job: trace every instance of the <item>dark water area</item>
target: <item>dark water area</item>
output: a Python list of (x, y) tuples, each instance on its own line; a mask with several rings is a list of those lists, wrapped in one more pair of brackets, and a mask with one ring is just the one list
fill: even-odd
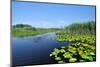
[(56, 63), (53, 59), (49, 57), (49, 55), (53, 50), (55, 48), (62, 46), (67, 45), (67, 42), (59, 42), (55, 40), (56, 36), (55, 37), (55, 33), (48, 33), (40, 35), (25, 37), (12, 37), (12, 65), (17, 66), (29, 65), (33, 65), (48, 64), (56, 64)]

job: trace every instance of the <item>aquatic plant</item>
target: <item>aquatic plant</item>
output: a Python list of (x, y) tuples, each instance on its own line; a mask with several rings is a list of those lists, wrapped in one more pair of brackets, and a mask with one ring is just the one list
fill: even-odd
[(56, 48), (52, 51), (54, 52), (51, 52), (50, 57), (58, 58), (59, 56), (59, 60), (55, 59), (55, 61), (57, 61), (59, 63), (66, 63), (70, 62), (68, 63), (73, 62), (80, 62), (91, 61), (95, 61), (96, 59), (96, 42), (95, 44), (96, 40), (95, 35), (87, 34), (88, 35), (78, 34), (66, 34), (60, 35), (62, 34), (58, 35), (57, 36), (57, 40), (61, 42), (62, 41), (63, 41), (69, 42), (69, 45), (58, 47), (60, 48)]

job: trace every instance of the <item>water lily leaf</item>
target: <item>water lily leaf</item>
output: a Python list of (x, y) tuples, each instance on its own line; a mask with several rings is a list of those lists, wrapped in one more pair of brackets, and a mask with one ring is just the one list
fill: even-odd
[(50, 55), (50, 57), (54, 55), (50, 54), (49, 57)]
[(70, 61), (68, 62), (74, 62), (78, 60), (76, 58), (72, 58), (68, 60)]
[(83, 44), (84, 47), (87, 47), (89, 45), (87, 44)]
[(92, 56), (88, 56), (87, 59), (91, 61), (93, 61), (93, 57)]
[(83, 39), (82, 42), (85, 42)]
[(62, 53), (67, 52), (63, 49), (61, 49), (60, 52)]
[(79, 48), (80, 50), (84, 50), (85, 48), (80, 46)]
[(72, 47), (67, 49), (69, 50), (67, 51), (73, 52), (71, 53), (76, 53), (76, 51), (77, 53), (76, 48)]
[(94, 52), (90, 52), (90, 55), (95, 55), (95, 53)]
[(76, 44), (79, 46), (81, 43)]
[(60, 51), (60, 50), (56, 48), (55, 47), (54, 52), (58, 54)]
[(72, 58), (72, 54), (71, 54), (68, 52), (67, 52), (63, 54), (64, 58)]
[(79, 50), (79, 54), (80, 56), (84, 55), (84, 52), (81, 50)]
[(91, 56), (85, 55), (85, 54), (81, 56), (83, 58), (88, 60), (93, 61), (93, 57)]
[(53, 55), (57, 56), (59, 54), (55, 52), (50, 53), (52, 54), (53, 57)]
[(58, 61), (59, 64), (63, 63), (63, 61)]
[(62, 59), (60, 58), (62, 57), (56, 57), (55, 60), (57, 60), (57, 61)]
[(86, 60), (79, 60), (80, 62), (84, 62)]
[(89, 47), (93, 50), (95, 50), (97, 48), (94, 46)]

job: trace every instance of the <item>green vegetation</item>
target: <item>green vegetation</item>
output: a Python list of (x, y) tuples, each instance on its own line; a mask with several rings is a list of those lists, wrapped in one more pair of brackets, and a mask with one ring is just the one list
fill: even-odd
[(54, 48), (54, 49), (50, 54), (49, 56), (59, 63), (67, 63), (80, 62), (95, 61), (96, 59), (96, 23), (93, 21), (89, 21), (91, 22), (78, 23), (74, 23), (64, 27), (63, 29), (55, 28), (37, 28), (30, 26), (32, 25), (22, 24), (18, 24), (13, 26), (12, 29), (13, 36), (28, 36), (42, 34), (50, 32), (56, 32), (56, 40), (60, 42), (67, 42), (69, 43), (65, 46), (62, 46), (58, 48)]
[(64, 31), (64, 32), (74, 34), (94, 34), (95, 36), (96, 24), (94, 21), (90, 21), (88, 22), (84, 22), (78, 23), (74, 23), (67, 26), (65, 26)]
[(13, 37), (14, 36), (18, 36), (16, 37), (25, 36), (31, 36), (35, 35), (42, 34), (50, 32), (54, 32), (61, 29), (56, 28), (37, 28), (30, 26), (32, 25), (22, 24), (16, 24), (18, 25), (13, 25), (12, 30)]
[[(90, 21), (92, 22), (82, 23), (78, 23), (72, 24), (68, 26), (65, 27), (64, 30), (61, 31), (56, 33), (57, 37), (56, 40), (62, 42), (68, 42), (69, 44), (65, 46), (60, 46), (62, 47), (56, 48), (54, 49), (52, 53), (51, 51), (50, 57), (55, 58), (54, 60), (58, 62), (59, 63), (63, 63), (82, 62), (91, 61), (95, 61), (96, 59), (96, 40), (95, 29), (96, 31), (95, 26), (96, 28), (95, 23), (96, 22)], [(56, 59), (57, 57), (58, 59), (58, 60)]]

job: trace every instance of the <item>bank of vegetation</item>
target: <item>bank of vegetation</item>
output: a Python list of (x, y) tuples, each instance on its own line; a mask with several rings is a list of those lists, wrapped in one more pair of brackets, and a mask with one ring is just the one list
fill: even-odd
[(63, 63), (78, 62), (82, 62), (95, 61), (96, 59), (96, 22), (94, 21), (90, 21), (88, 22), (78, 23), (74, 23), (67, 26), (65, 26), (65, 28), (63, 30), (56, 33), (57, 37), (56, 40), (60, 42), (66, 42), (70, 43), (65, 46), (62, 46), (58, 48), (56, 48), (51, 52), (50, 57), (56, 61), (58, 63)]
[(24, 24), (15, 24), (17, 25), (13, 25), (12, 28), (12, 33), (14, 37), (17, 36), (15, 37), (26, 36), (30, 36), (42, 34), (50, 32), (54, 32), (61, 29), (56, 28), (37, 28), (30, 26), (32, 25)]

